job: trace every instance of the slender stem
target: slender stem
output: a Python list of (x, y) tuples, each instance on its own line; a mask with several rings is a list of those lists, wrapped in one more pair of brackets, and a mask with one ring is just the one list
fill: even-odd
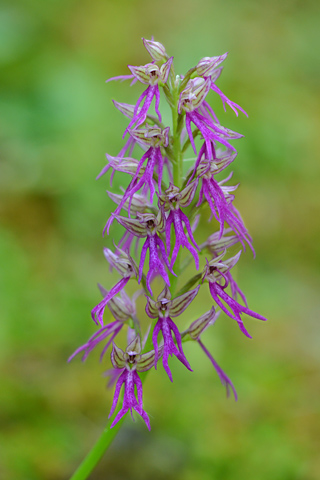
[(173, 180), (175, 185), (179, 187), (181, 186), (182, 176), (182, 154), (180, 138), (181, 128), (181, 117), (178, 113), (179, 89), (179, 85), (175, 85), (172, 93), (173, 99), (172, 113), (173, 135), (173, 153), (174, 157), (173, 166)]
[[(179, 115), (178, 111), (179, 93), (179, 88), (180, 82), (176, 81), (173, 84), (172, 93), (173, 103), (172, 110), (173, 142), (173, 181), (174, 185), (180, 188), (182, 184), (182, 175), (183, 157), (182, 153), (180, 137), (183, 124), (182, 119), (182, 115)], [(178, 278), (180, 273), (180, 250), (175, 261), (175, 272), (177, 276), (170, 274), (171, 292), (173, 295), (176, 290)], [(175, 242), (175, 236), (172, 241)]]
[(107, 449), (110, 445), (116, 435), (122, 424), (125, 418), (124, 416), (111, 430), (110, 428), (111, 420), (108, 421), (108, 426), (104, 430), (102, 434), (94, 446), (87, 455), (79, 466), (78, 468), (70, 479), (71, 480), (85, 480), (89, 475), (101, 459)]

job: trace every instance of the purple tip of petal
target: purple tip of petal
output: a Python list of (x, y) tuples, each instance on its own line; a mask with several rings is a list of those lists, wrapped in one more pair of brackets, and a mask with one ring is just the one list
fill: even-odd
[(110, 166), (109, 164), (104, 167), (103, 168), (96, 178), (97, 181), (100, 178), (109, 170)]
[(150, 421), (148, 416), (146, 412), (143, 409), (141, 414), (140, 414), (143, 419), (144, 420), (149, 431), (151, 431)]
[(177, 357), (180, 361), (189, 371), (193, 372), (193, 371), (190, 365), (185, 356), (179, 353), (176, 355)]
[(251, 339), (252, 339), (252, 337), (246, 329), (243, 323), (239, 322), (238, 323), (239, 327), (242, 332), (242, 334), (243, 332), (245, 336)]
[(68, 359), (67, 362), (69, 363), (79, 352), (83, 350), (83, 347), (79, 347)]
[[(168, 364), (169, 350), (167, 346), (165, 345), (162, 359), (162, 363), (165, 371), (167, 374), (170, 381), (173, 382), (173, 379), (171, 371)], [(172, 356), (172, 353), (171, 354)]]
[(100, 355), (100, 362), (102, 362), (104, 355), (113, 341), (114, 339), (120, 331), (121, 330), (123, 325), (121, 325), (113, 334), (110, 338), (107, 343), (104, 347)]
[(166, 372), (170, 381), (173, 383), (173, 379), (171, 371), (168, 365), (168, 363), (164, 364), (163, 363), (164, 369)]
[(134, 76), (132, 75), (119, 75), (121, 76), (111, 77), (112, 78), (107, 79), (105, 83), (107, 83), (111, 81), (115, 81), (119, 80), (122, 81), (134, 78)]
[[(120, 421), (123, 416), (127, 413), (128, 409), (121, 409), (118, 413), (110, 426), (110, 430), (112, 428)], [(112, 417), (111, 416), (110, 414), (108, 418)]]
[(109, 231), (112, 224), (115, 218), (115, 217), (114, 213), (111, 213), (111, 215), (106, 224), (103, 230), (102, 235), (103, 237), (105, 234), (106, 231), (108, 236), (109, 235)]

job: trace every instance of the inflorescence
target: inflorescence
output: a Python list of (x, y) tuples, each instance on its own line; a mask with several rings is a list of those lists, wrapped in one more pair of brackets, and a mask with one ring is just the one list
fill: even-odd
[[(240, 329), (247, 337), (251, 338), (241, 317), (242, 313), (261, 320), (267, 319), (248, 308), (246, 298), (231, 274), (247, 244), (254, 254), (251, 238), (238, 211), (233, 204), (235, 186), (226, 185), (231, 176), (219, 181), (215, 177), (235, 160), (237, 153), (230, 141), (243, 136), (223, 127), (206, 99), (211, 90), (219, 95), (225, 109), (227, 104), (238, 116), (238, 111), (246, 113), (240, 106), (228, 99), (216, 85), (228, 53), (219, 56), (203, 58), (182, 77), (174, 73), (173, 57), (169, 58), (163, 45), (152, 40), (142, 40), (153, 61), (142, 66), (128, 66), (132, 74), (112, 78), (107, 81), (132, 79), (131, 85), (140, 81), (146, 88), (135, 105), (114, 102), (115, 107), (130, 120), (122, 138), (128, 137), (118, 156), (106, 155), (108, 162), (97, 178), (112, 170), (111, 181), (115, 172), (125, 172), (132, 178), (122, 194), (107, 192), (117, 206), (107, 222), (104, 231), (108, 233), (114, 220), (123, 227), (124, 233), (114, 251), (104, 248), (104, 255), (110, 266), (120, 274), (120, 280), (108, 291), (99, 285), (103, 299), (90, 313), (98, 328), (97, 332), (82, 346), (76, 350), (70, 359), (81, 352), (84, 360), (97, 345), (104, 342), (101, 359), (112, 345), (111, 360), (113, 368), (106, 373), (110, 376), (109, 385), (117, 384), (109, 417), (113, 416), (124, 383), (124, 394), (122, 404), (112, 423), (111, 428), (129, 411), (136, 410), (150, 430), (149, 417), (143, 408), (142, 382), (138, 374), (157, 367), (160, 360), (170, 380), (172, 376), (168, 361), (169, 356), (175, 356), (188, 370), (192, 371), (183, 349), (184, 341), (196, 341), (211, 362), (228, 393), (232, 390), (236, 400), (237, 394), (231, 381), (214, 359), (201, 340), (202, 333), (215, 322), (222, 311), (237, 322)], [(206, 283), (214, 303), (211, 309), (195, 320), (183, 332), (177, 327), (177, 319), (193, 301)], [(207, 203), (219, 229), (199, 246), (195, 235), (201, 214), (207, 214), (202, 206)], [(141, 294), (146, 296), (146, 313), (151, 323), (146, 335), (142, 337), (141, 324), (136, 311), (136, 300)], [(188, 258), (181, 263), (180, 250), (185, 247), (188, 251), (189, 259), (194, 261), (195, 268), (199, 272), (201, 255), (206, 254), (201, 272), (185, 280)], [(172, 110), (172, 129), (163, 125), (160, 110), (160, 94), (162, 94)], [(184, 178), (182, 172), (183, 156), (190, 145), (195, 153), (194, 164)], [(116, 336), (127, 326), (127, 346), (123, 351), (115, 342)], [(157, 276), (162, 278), (163, 289), (156, 299), (153, 295), (152, 284)], [(125, 291), (126, 284), (133, 281), (141, 285), (131, 299)], [(103, 316), (107, 306), (115, 320), (105, 325)], [(231, 257), (227, 250), (237, 245), (241, 250)], [(144, 152), (139, 159), (132, 157), (138, 146)], [(178, 281), (184, 283), (178, 293), (174, 293)], [(155, 115), (150, 111), (155, 99)], [(201, 148), (196, 147), (196, 136)]]

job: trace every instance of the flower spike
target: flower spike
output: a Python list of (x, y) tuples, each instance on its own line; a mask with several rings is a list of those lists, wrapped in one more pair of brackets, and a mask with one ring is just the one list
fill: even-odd
[[(126, 118), (127, 125), (122, 138), (128, 133), (119, 152), (106, 155), (106, 163), (96, 178), (103, 180), (110, 170), (110, 186), (116, 176), (118, 190), (110, 187), (106, 192), (115, 205), (102, 232), (109, 235), (111, 225), (119, 225), (115, 230), (114, 249), (104, 248), (104, 254), (111, 271), (115, 270), (120, 277), (108, 291), (99, 285), (102, 299), (92, 310), (91, 315), (97, 327), (95, 333), (70, 356), (69, 360), (81, 353), (83, 361), (97, 347), (101, 347), (100, 361), (105, 359), (105, 353), (109, 350), (112, 366), (103, 374), (109, 378), (108, 386), (115, 389), (109, 416), (112, 429), (129, 411), (133, 419), (134, 411), (141, 417), (150, 431), (150, 418), (144, 407), (142, 383), (146, 372), (156, 371), (159, 360), (172, 383), (171, 362), (179, 361), (191, 372), (191, 367), (182, 345), (187, 341), (199, 346), (211, 363), (229, 395), (231, 391), (237, 401), (237, 394), (233, 384), (207, 348), (203, 336), (216, 322), (219, 316), (225, 314), (237, 322), (239, 328), (247, 337), (251, 337), (244, 323), (243, 314), (261, 320), (267, 319), (250, 309), (245, 295), (235, 280), (232, 269), (236, 266), (247, 246), (254, 252), (251, 237), (239, 212), (234, 205), (237, 185), (229, 185), (231, 165), (236, 165), (237, 151), (233, 143), (244, 136), (224, 126), (209, 103), (209, 91), (219, 95), (225, 110), (227, 105), (238, 115), (239, 111), (246, 113), (240, 106), (230, 100), (217, 86), (227, 54), (201, 58), (197, 64), (190, 67), (185, 74), (176, 74), (172, 57), (168, 55), (163, 44), (152, 39), (141, 38), (149, 57), (148, 63), (128, 66), (130, 74), (113, 77), (108, 80), (130, 80), (132, 85), (138, 82), (144, 85), (144, 90), (134, 105), (113, 100), (115, 108)], [(182, 316), (193, 301), (189, 316), (200, 309), (206, 295), (211, 301), (212, 309), (188, 320), (189, 327), (185, 329)], [(203, 204), (208, 204), (215, 228), (205, 233)], [(166, 125), (167, 114), (162, 116), (162, 100), (166, 101), (172, 113), (172, 128)], [(184, 177), (184, 155), (191, 145), (196, 157), (188, 159), (189, 170)], [(141, 312), (141, 302), (144, 302), (148, 326)], [(133, 289), (137, 291), (129, 298), (125, 288)], [(118, 406), (121, 391), (124, 399)], [(104, 313), (108, 309), (108, 321)], [(136, 310), (136, 299), (140, 305)], [(209, 291), (203, 286), (208, 283)], [(154, 296), (153, 290), (160, 294)]]

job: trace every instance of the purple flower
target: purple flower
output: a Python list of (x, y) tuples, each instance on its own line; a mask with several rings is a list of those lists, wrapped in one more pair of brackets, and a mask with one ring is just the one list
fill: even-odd
[(133, 259), (127, 254), (123, 251), (118, 248), (115, 255), (110, 249), (106, 248), (104, 250), (104, 254), (111, 267), (115, 268), (122, 276), (123, 278), (113, 287), (111, 289), (101, 302), (92, 310), (91, 315), (96, 324), (100, 323), (101, 326), (103, 326), (103, 318), (104, 310), (106, 306), (113, 297), (123, 289), (131, 278), (137, 276), (137, 267)]
[[(117, 404), (122, 384), (124, 384), (124, 397), (122, 407), (120, 411), (117, 414), (110, 427), (111, 428), (130, 410), (133, 419), (133, 415), (132, 408), (142, 417), (146, 424), (149, 430), (151, 429), (150, 424), (149, 418), (147, 414), (143, 409), (143, 402), (142, 397), (143, 393), (142, 388), (142, 383), (139, 376), (135, 370), (124, 369), (117, 381), (116, 386), (114, 397), (109, 417), (110, 418), (113, 414)], [(138, 398), (136, 398), (135, 393), (135, 386), (137, 390), (137, 394)]]
[[(146, 279), (146, 284), (149, 291), (152, 295), (152, 290), (150, 285), (151, 279), (156, 274), (160, 274), (166, 283), (166, 284), (170, 285), (169, 278), (163, 264), (164, 263), (172, 274), (174, 274), (170, 266), (163, 242), (157, 233), (164, 230), (164, 218), (160, 210), (157, 217), (153, 214), (138, 214), (138, 219), (133, 219), (120, 216), (116, 216), (116, 218), (121, 225), (134, 235), (141, 238), (143, 237), (147, 237), (141, 252), (139, 270), (139, 284), (142, 278), (144, 264), (147, 252), (149, 249), (149, 268)], [(161, 253), (161, 259), (159, 256)]]
[[(226, 168), (236, 159), (237, 153), (230, 149), (223, 150), (219, 148), (217, 149), (212, 141), (211, 144), (212, 157), (210, 161), (207, 151), (206, 143), (203, 144), (199, 151), (195, 165), (194, 165), (192, 174), (188, 181), (188, 185), (197, 173), (199, 174), (207, 172), (210, 168), (213, 174), (218, 174)], [(199, 165), (202, 164), (202, 171), (198, 172)], [(204, 164), (206, 167), (204, 168)]]
[(199, 250), (198, 246), (194, 239), (190, 223), (187, 216), (182, 211), (180, 207), (186, 207), (192, 202), (198, 184), (198, 180), (195, 180), (180, 192), (179, 188), (170, 183), (169, 187), (165, 192), (165, 194), (159, 196), (159, 204), (165, 211), (169, 211), (169, 215), (166, 219), (166, 225), (165, 229), (166, 233), (167, 252), (171, 250), (170, 234), (171, 226), (173, 223), (175, 232), (175, 243), (171, 260), (171, 266), (173, 266), (178, 254), (180, 247), (186, 247), (193, 256), (197, 269), (199, 269), (199, 258), (196, 250), (189, 241), (184, 231), (182, 221), (185, 225), (190, 239), (193, 245)]
[[(126, 201), (122, 208), (128, 211), (130, 201), (130, 206), (131, 212), (135, 217), (139, 211), (139, 213), (145, 213), (149, 210), (156, 210), (153, 206), (149, 201), (146, 196), (135, 194), (129, 199)], [(135, 254), (137, 256), (139, 241), (140, 239), (127, 230), (118, 243), (118, 247), (125, 251), (130, 251), (133, 240), (136, 239)], [(111, 192), (107, 192), (110, 198), (118, 205), (122, 202), (123, 196), (118, 194), (115, 194)]]
[[(100, 361), (109, 347), (113, 345), (111, 356), (112, 367), (104, 373), (110, 378), (109, 385), (116, 385), (109, 417), (113, 418), (111, 428), (129, 411), (137, 411), (150, 430), (149, 416), (143, 408), (141, 372), (145, 372), (157, 364), (161, 357), (164, 370), (172, 382), (172, 375), (169, 365), (169, 356), (175, 356), (188, 370), (192, 371), (182, 347), (183, 341), (195, 341), (209, 359), (229, 395), (232, 390), (236, 400), (237, 395), (233, 384), (206, 347), (201, 338), (203, 331), (214, 323), (222, 311), (235, 320), (243, 333), (251, 338), (244, 325), (242, 313), (261, 320), (267, 319), (249, 309), (246, 298), (231, 274), (231, 270), (238, 260), (241, 252), (230, 258), (226, 251), (238, 243), (253, 250), (251, 238), (234, 203), (236, 186), (226, 185), (231, 176), (219, 181), (217, 175), (230, 166), (238, 154), (231, 142), (243, 135), (223, 127), (206, 98), (211, 89), (220, 96), (225, 110), (228, 104), (238, 116), (238, 111), (245, 112), (241, 107), (227, 98), (216, 85), (228, 53), (214, 57), (204, 57), (184, 75), (176, 75), (173, 65), (173, 57), (169, 57), (163, 45), (151, 39), (141, 39), (151, 58), (150, 63), (140, 66), (127, 65), (131, 74), (112, 78), (107, 81), (131, 79), (131, 86), (139, 81), (146, 87), (134, 105), (114, 101), (115, 107), (128, 119), (123, 138), (130, 133), (117, 157), (106, 154), (107, 161), (97, 178), (111, 170), (110, 185), (116, 172), (127, 175), (128, 181), (119, 193), (107, 192), (116, 205), (103, 230), (108, 232), (114, 220), (123, 227), (124, 231), (113, 252), (106, 247), (104, 254), (110, 265), (110, 272), (114, 267), (121, 276), (119, 281), (108, 291), (99, 285), (103, 298), (93, 309), (91, 315), (98, 328), (86, 343), (77, 349), (69, 360), (80, 352), (84, 361), (95, 347), (101, 345)], [(193, 321), (187, 330), (180, 332), (176, 319), (193, 301), (206, 279), (215, 305), (210, 311)], [(206, 202), (210, 205), (211, 215), (219, 224), (219, 230), (211, 234), (199, 248), (194, 235), (200, 218), (201, 206)], [(147, 299), (146, 312), (151, 319), (148, 326), (142, 328), (135, 307), (135, 297), (144, 292)], [(188, 278), (188, 267), (192, 260), (199, 271), (199, 252), (206, 248), (211, 256), (203, 271)], [(160, 94), (172, 110), (172, 131), (162, 121), (160, 110)], [(184, 178), (184, 154), (191, 144), (197, 158)], [(131, 300), (125, 292), (125, 287), (131, 278), (135, 278), (143, 287)], [(164, 287), (157, 300), (153, 299), (151, 286), (154, 278), (162, 276)], [(113, 343), (120, 331), (122, 338), (127, 337), (126, 346), (123, 350)], [(173, 281), (172, 296), (169, 287), (172, 276), (178, 277), (180, 292), (173, 298), (177, 281)], [(112, 321), (104, 323), (104, 311), (107, 305), (113, 316)], [(153, 350), (145, 352), (146, 341), (153, 343)], [(180, 248), (185, 248), (186, 258), (180, 261)], [(121, 391), (124, 399), (116, 411)], [(141, 147), (142, 153), (136, 158), (136, 147)], [(194, 142), (200, 140), (198, 153)], [(131, 256), (139, 259), (138, 266)], [(216, 313), (216, 304), (222, 309)], [(199, 185), (199, 198), (195, 197)], [(145, 268), (147, 254), (149, 259)]]
[[(144, 145), (150, 145), (146, 153), (142, 157), (137, 166), (135, 174), (129, 186), (124, 194), (123, 199), (119, 207), (130, 197), (144, 186), (144, 194), (146, 194), (146, 189), (150, 190), (150, 202), (152, 203), (154, 194), (155, 192), (153, 179), (155, 167), (157, 167), (158, 173), (158, 187), (160, 192), (161, 190), (162, 174), (164, 161), (161, 152), (161, 146), (167, 147), (168, 143), (169, 126), (164, 131), (157, 127), (151, 127), (147, 124), (145, 129), (134, 130), (129, 133), (138, 141)], [(140, 175), (141, 168), (146, 160), (148, 161), (143, 174)], [(129, 214), (130, 212), (130, 202), (129, 204)]]
[[(160, 123), (161, 121), (161, 115), (159, 110), (160, 94), (158, 83), (166, 84), (173, 59), (173, 56), (159, 68), (156, 64), (150, 63), (143, 66), (132, 66), (128, 65), (128, 67), (136, 79), (142, 83), (148, 85), (147, 89), (143, 93), (139, 98), (134, 109), (133, 117), (126, 130), (125, 133), (134, 125), (138, 126), (142, 124), (145, 120), (153, 99), (155, 96), (155, 110), (158, 116)], [(144, 100), (143, 106), (140, 106), (143, 100)]]
[[(150, 423), (148, 415), (143, 409), (143, 404), (142, 395), (143, 397), (142, 383), (137, 372), (143, 372), (148, 370), (154, 366), (155, 355), (153, 350), (141, 355), (141, 347), (138, 335), (128, 346), (124, 352), (113, 343), (113, 349), (111, 355), (111, 359), (113, 366), (118, 372), (122, 371), (117, 381), (115, 389), (114, 397), (109, 417), (110, 418), (113, 414), (117, 405), (122, 385), (124, 384), (124, 395), (122, 407), (111, 424), (111, 428), (130, 410), (133, 419), (133, 414), (132, 409), (136, 411), (143, 419), (150, 431)], [(137, 391), (137, 397), (135, 394), (135, 386)]]
[(237, 393), (233, 384), (231, 380), (230, 379), (219, 365), (215, 360), (211, 354), (207, 349), (200, 339), (197, 339), (198, 343), (211, 362), (215, 369), (219, 377), (221, 382), (226, 388), (227, 395), (229, 398), (230, 394), (230, 388), (232, 389), (236, 402), (238, 398)]
[(230, 101), (223, 93), (214, 83), (221, 73), (222, 67), (218, 69), (216, 67), (226, 59), (228, 53), (223, 54), (223, 55), (215, 57), (206, 57), (200, 60), (196, 68), (198, 75), (206, 79), (211, 79), (210, 88), (217, 93), (220, 97), (223, 103), (224, 110), (226, 111), (226, 107), (225, 104), (228, 104), (230, 107), (236, 114), (238, 116), (238, 110), (242, 111), (246, 116), (248, 116), (246, 112), (238, 105), (234, 102)]
[(82, 357), (82, 361), (85, 361), (90, 352), (100, 343), (106, 339), (110, 336), (109, 340), (104, 347), (100, 356), (100, 362), (107, 350), (115, 338), (121, 330), (123, 326), (123, 322), (116, 320), (103, 326), (93, 335), (89, 339), (85, 344), (80, 347), (68, 358), (69, 363), (75, 356), (81, 352), (85, 352)]
[[(156, 369), (158, 358), (158, 346), (157, 339), (161, 330), (163, 337), (163, 366), (170, 380), (173, 381), (171, 372), (168, 363), (168, 357), (174, 355), (192, 372), (191, 368), (184, 354), (181, 340), (181, 336), (177, 327), (170, 317), (178, 317), (190, 304), (197, 294), (200, 287), (199, 286), (193, 290), (179, 296), (172, 300), (171, 299), (171, 294), (166, 284), (165, 287), (158, 297), (157, 302), (148, 297), (147, 298), (146, 312), (150, 318), (159, 318), (154, 328), (152, 338), (155, 354), (155, 367)], [(177, 345), (175, 344), (173, 336), (174, 335)]]
[(108, 163), (102, 170), (96, 179), (100, 178), (103, 175), (111, 168), (113, 169), (111, 176), (110, 183), (111, 185), (113, 177), (116, 171), (129, 174), (134, 176), (138, 165), (139, 161), (133, 158), (129, 157), (124, 157), (120, 152), (119, 156), (115, 157), (108, 154), (106, 156)]
[(201, 348), (209, 359), (216, 371), (219, 377), (221, 382), (226, 388), (227, 396), (231, 395), (230, 394), (230, 387), (232, 390), (236, 401), (237, 399), (237, 394), (234, 385), (230, 379), (221, 368), (207, 349), (201, 340), (201, 336), (204, 331), (210, 326), (214, 324), (219, 316), (220, 312), (215, 311), (213, 306), (212, 309), (203, 315), (192, 323), (187, 330), (182, 333), (181, 336), (184, 340), (188, 340), (188, 339), (197, 341)]
[(226, 140), (243, 137), (242, 135), (227, 129), (211, 119), (207, 116), (202, 115), (199, 111), (199, 108), (204, 101), (206, 96), (210, 89), (210, 79), (197, 78), (189, 81), (186, 88), (180, 93), (179, 108), (179, 114), (183, 109), (186, 113), (186, 127), (192, 147), (197, 154), (191, 127), (191, 121), (201, 133), (205, 141), (207, 150), (208, 158), (213, 159), (212, 143), (219, 142), (229, 149), (235, 151), (234, 147)]
[[(121, 163), (118, 169), (124, 172), (124, 168), (135, 170), (133, 178), (125, 192), (117, 208), (107, 223), (104, 230), (109, 234), (109, 229), (114, 219), (115, 215), (119, 214), (124, 205), (128, 200), (128, 205), (127, 209), (130, 217), (131, 201), (136, 192), (143, 188), (142, 194), (146, 196), (148, 189), (150, 192), (150, 203), (152, 203), (155, 191), (154, 184), (154, 177), (155, 169), (157, 166), (158, 184), (159, 191), (161, 192), (161, 187), (163, 167), (163, 160), (161, 152), (161, 146), (168, 146), (168, 141), (169, 127), (163, 130), (157, 127), (151, 127), (147, 125), (145, 129), (136, 130), (129, 133), (140, 143), (150, 146), (139, 162), (135, 165), (132, 159), (125, 164)], [(143, 164), (148, 159), (145, 169), (141, 175)], [(128, 171), (127, 173), (132, 173)]]
[(233, 207), (232, 202), (234, 196), (229, 194), (229, 191), (238, 187), (226, 187), (222, 184), (228, 179), (218, 182), (214, 179), (215, 168), (209, 160), (203, 160), (198, 167), (197, 172), (202, 182), (197, 205), (198, 207), (203, 201), (203, 197), (205, 197), (210, 207), (212, 214), (220, 224), (220, 231), (219, 236), (222, 236), (224, 229), (224, 223), (227, 222), (228, 224), (237, 235), (240, 242), (245, 249), (244, 241), (246, 241), (253, 252), (255, 254), (252, 244), (252, 239), (243, 223), (242, 219), (239, 215), (237, 210)]
[[(140, 290), (136, 293), (131, 300), (124, 290), (120, 292), (121, 297), (115, 297), (110, 299), (107, 305), (115, 319), (116, 320), (103, 326), (93, 335), (92, 335), (86, 343), (80, 347), (69, 357), (68, 361), (71, 361), (78, 353), (83, 352), (82, 361), (84, 361), (92, 350), (100, 343), (110, 337), (103, 349), (100, 356), (100, 362), (107, 350), (124, 325), (131, 318), (135, 324), (137, 323), (136, 314), (135, 299), (140, 294)], [(98, 285), (101, 292), (104, 298), (108, 297), (109, 292), (100, 285)]]
[[(268, 319), (247, 308), (238, 303), (235, 299), (229, 296), (225, 291), (229, 284), (231, 275), (229, 271), (237, 262), (240, 258), (241, 250), (237, 255), (223, 262), (220, 260), (224, 257), (224, 253), (214, 258), (206, 265), (201, 278), (208, 280), (209, 284), (209, 289), (213, 299), (222, 310), (231, 318), (237, 321), (239, 328), (247, 337), (252, 338), (246, 329), (240, 316), (243, 312), (252, 317), (265, 321)], [(224, 302), (230, 308), (231, 312), (225, 307)]]

